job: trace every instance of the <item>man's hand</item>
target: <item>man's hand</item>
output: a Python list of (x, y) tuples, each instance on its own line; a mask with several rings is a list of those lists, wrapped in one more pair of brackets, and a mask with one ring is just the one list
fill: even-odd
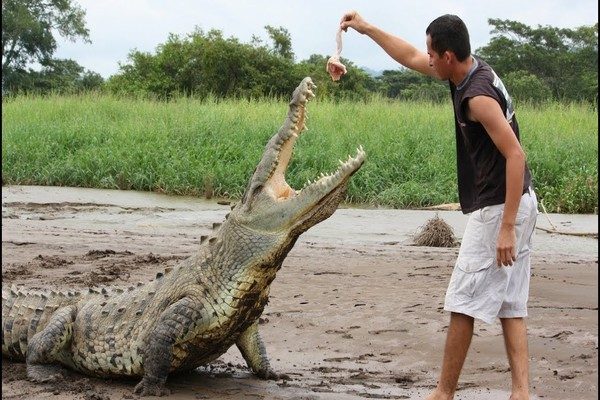
[(498, 267), (505, 266), (512, 266), (514, 261), (516, 261), (516, 234), (514, 225), (502, 224), (499, 231), (496, 247), (497, 261)]
[(358, 32), (362, 34), (366, 32), (367, 28), (369, 25), (356, 11), (350, 11), (345, 13), (342, 18), (340, 22), (340, 27), (343, 31), (347, 32), (348, 26), (354, 29)]

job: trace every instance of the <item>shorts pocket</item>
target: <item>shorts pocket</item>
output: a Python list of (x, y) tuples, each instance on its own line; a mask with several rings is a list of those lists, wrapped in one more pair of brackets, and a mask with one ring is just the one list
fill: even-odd
[(517, 214), (515, 225), (516, 237), (517, 235), (516, 251), (518, 255), (524, 252), (527, 253), (530, 249), (531, 240), (537, 217), (537, 203), (534, 197), (532, 197), (528, 194), (524, 195)]
[(459, 258), (457, 261), (455, 271), (451, 279), (451, 285), (452, 285), (455, 298), (460, 301), (468, 301), (481, 292), (489, 267), (493, 265), (495, 260), (490, 258), (482, 259), (464, 259)]
[(488, 268), (494, 264), (495, 260), (494, 258), (489, 258), (471, 259), (458, 257), (456, 264), (457, 268), (458, 268), (464, 272), (468, 273), (472, 273), (480, 271)]
[[(477, 262), (488, 262), (487, 258), (493, 258), (496, 256), (496, 245), (503, 213), (503, 204), (485, 207), (481, 210), (482, 228), (482, 234), (479, 239), (483, 250), (478, 257), (473, 257), (473, 260)], [(484, 261), (480, 259), (486, 258)]]

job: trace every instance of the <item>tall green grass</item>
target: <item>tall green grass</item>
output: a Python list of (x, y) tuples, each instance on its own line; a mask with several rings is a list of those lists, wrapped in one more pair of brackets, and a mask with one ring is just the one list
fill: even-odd
[[(267, 141), (280, 127), (287, 113), (287, 102), (276, 100), (196, 100), (183, 97), (167, 102), (88, 94), (78, 96), (18, 97), (2, 101), (2, 175), (4, 183), (130, 189), (180, 194), (203, 195), (209, 190), (216, 196), (239, 198), (260, 157)], [(450, 104), (403, 102), (376, 98), (363, 102), (339, 102), (316, 100), (309, 104), (308, 130), (299, 139), (286, 178), (293, 187), (302, 187), (307, 180), (337, 168), (337, 160), (355, 152), (356, 147), (362, 144), (367, 153), (367, 162), (351, 181), (347, 197), (348, 202), (370, 206), (409, 208), (457, 201), (454, 123)], [(517, 109), (522, 138), (539, 197), (549, 212), (584, 213), (596, 212), (598, 201), (598, 111), (585, 105), (549, 103), (542, 106), (523, 105)]]

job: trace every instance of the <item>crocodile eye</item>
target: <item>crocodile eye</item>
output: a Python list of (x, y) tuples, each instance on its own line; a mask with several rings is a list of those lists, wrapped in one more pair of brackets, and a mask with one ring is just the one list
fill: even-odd
[(253, 188), (251, 194), (248, 190), (244, 195), (242, 201), (246, 210), (250, 210), (251, 209), (251, 205), (255, 200), (258, 194), (263, 190), (264, 186), (263, 184), (260, 184)]
[(260, 184), (254, 188), (252, 193), (252, 197), (255, 197), (259, 192), (263, 190), (264, 186), (263, 184)]

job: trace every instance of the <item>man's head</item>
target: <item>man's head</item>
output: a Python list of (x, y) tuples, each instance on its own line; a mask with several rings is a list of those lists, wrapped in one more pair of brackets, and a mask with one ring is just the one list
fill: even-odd
[(430, 37), (431, 43), (431, 49), (441, 55), (447, 51), (452, 51), (455, 55), (458, 61), (463, 61), (469, 57), (471, 51), (470, 47), (469, 34), (466, 26), (462, 20), (456, 15), (447, 14), (437, 18), (429, 24), (426, 30), (426, 34)]
[(437, 18), (429, 24), (426, 30), (427, 40), (427, 50), (430, 57), (430, 64), (438, 73), (443, 78), (447, 79), (448, 70), (450, 62), (454, 59), (459, 63), (465, 61), (471, 54), (469, 35), (466, 25), (458, 16), (447, 14)]

